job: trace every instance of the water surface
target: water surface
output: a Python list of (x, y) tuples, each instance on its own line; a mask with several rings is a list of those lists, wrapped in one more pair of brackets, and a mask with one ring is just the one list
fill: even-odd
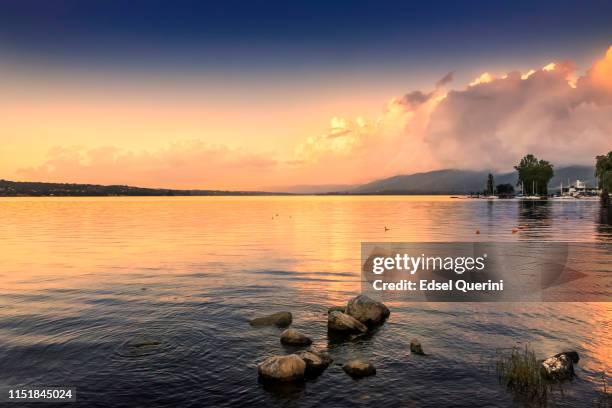
[[(136, 406), (349, 406), (354, 407), (374, 405), (417, 407), (462, 406), (505, 407), (518, 405), (510, 393), (498, 384), (492, 363), (498, 350), (529, 342), (542, 357), (572, 348), (581, 354), (577, 379), (552, 396), (555, 406), (580, 407), (596, 404), (600, 396), (602, 372), (611, 368), (612, 303), (474, 304), (411, 303), (392, 301), (390, 320), (371, 336), (350, 342), (335, 342), (327, 338), (326, 311), (329, 306), (342, 304), (360, 291), (360, 241), (576, 241), (597, 243), (601, 253), (595, 258), (600, 272), (612, 273), (609, 262), (612, 226), (595, 201), (524, 203), (516, 201), (461, 200), (444, 197), (368, 197), (16, 198), (0, 199), (0, 386), (77, 386), (77, 406), (121, 407)], [(294, 326), (312, 337), (316, 347), (327, 350), (336, 361), (322, 376), (301, 386), (270, 389), (257, 382), (256, 364), (267, 356), (292, 352), (278, 343), (279, 328), (250, 328), (247, 320), (255, 315), (287, 309), (294, 314)], [(370, 360), (379, 368), (377, 376), (355, 381), (343, 373), (340, 365), (353, 356)], [(429, 357), (409, 356), (408, 345), (412, 337), (420, 338)], [(158, 345), (133, 348), (142, 339)]]

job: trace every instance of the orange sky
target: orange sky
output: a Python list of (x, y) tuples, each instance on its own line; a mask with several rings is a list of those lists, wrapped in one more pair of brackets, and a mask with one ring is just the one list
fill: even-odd
[[(499, 98), (502, 118), (491, 127), (496, 131), (503, 122), (503, 132), (490, 136), (510, 142), (513, 132), (525, 134), (520, 125), (530, 120), (525, 111), (540, 115), (543, 104), (526, 104), (518, 108), (512, 105), (515, 82), (506, 74), (516, 68), (511, 66), (497, 73), (476, 72), (455, 74), (460, 77), (470, 75), (479, 81), (434, 83), (449, 69), (408, 80), (409, 86), (423, 90), (403, 95), (406, 89), (389, 90), (389, 83), (378, 87), (375, 79), (343, 78), (337, 74), (291, 81), (258, 81), (241, 78), (175, 77), (48, 69), (4, 63), (0, 83), (3, 93), (0, 100), (2, 147), (0, 151), (0, 179), (119, 184), (176, 188), (267, 189), (306, 184), (355, 184), (381, 177), (445, 167), (462, 167), (448, 157), (473, 152), (461, 150), (471, 142), (445, 139), (438, 147), (432, 141), (442, 133), (455, 133), (457, 106), (449, 111), (451, 104), (476, 92), (486, 92), (491, 98)], [(601, 136), (611, 128), (612, 48), (592, 66), (578, 70), (559, 63), (553, 72), (545, 59), (530, 75), (527, 68), (521, 71), (524, 81), (530, 81), (529, 100), (568, 100), (574, 135), (583, 134), (584, 160), (606, 148), (606, 140)], [(562, 84), (557, 94), (550, 94), (536, 82), (561, 78)], [(554, 124), (543, 124), (539, 134), (552, 131)], [(483, 165), (490, 166), (496, 160), (483, 160)], [(572, 146), (571, 134), (563, 145)], [(531, 140), (524, 140), (524, 146), (532, 146)], [(447, 102), (448, 92), (457, 90)], [(564, 151), (551, 152), (563, 157)], [(598, 126), (595, 133), (587, 127)]]
[[(352, 116), (359, 114), (374, 115), (380, 111), (382, 97), (371, 89), (354, 92), (347, 86), (333, 88), (337, 92), (326, 91), (326, 78), (318, 80), (318, 93), (298, 84), (288, 89), (285, 85), (258, 90), (256, 84), (211, 83), (197, 78), (143, 78), (132, 74), (125, 77), (110, 77), (100, 74), (88, 75), (78, 71), (73, 75), (64, 73), (27, 71), (23, 73), (13, 65), (0, 80), (3, 90), (0, 106), (3, 116), (0, 126), (3, 142), (0, 152), (0, 175), (8, 179), (28, 179), (21, 170), (39, 166), (62, 150), (78, 153), (80, 163), (87, 167), (91, 160), (115, 161), (117, 157), (101, 157), (103, 152), (117, 151), (140, 158), (139, 162), (161, 160), (177, 161), (175, 168), (184, 160), (190, 161), (209, 154), (226, 157), (204, 175), (185, 174), (177, 179), (160, 179), (127, 172), (127, 168), (114, 166), (110, 172), (88, 172), (86, 168), (54, 169), (39, 179), (46, 181), (67, 181), (107, 183), (126, 183), (150, 186), (236, 188), (254, 188), (254, 182), (273, 184), (284, 177), (278, 173), (264, 180), (251, 174), (242, 176), (242, 166), (254, 161), (294, 161), (296, 147), (310, 136), (325, 132), (332, 114)], [(294, 183), (293, 178), (287, 177), (285, 182)]]

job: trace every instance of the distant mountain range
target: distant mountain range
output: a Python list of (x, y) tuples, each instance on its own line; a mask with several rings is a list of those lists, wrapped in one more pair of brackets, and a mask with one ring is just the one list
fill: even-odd
[[(488, 172), (467, 170), (447, 169), (406, 175), (400, 175), (375, 181), (359, 186), (333, 185), (311, 186), (297, 186), (293, 188), (287, 188), (287, 192), (200, 190), (186, 190), (146, 188), (117, 185), (70, 184), (64, 183), (19, 182), (0, 180), (0, 196), (225, 196), (315, 194), (413, 194), (467, 194), (473, 192), (480, 192), (484, 190)], [(596, 186), (594, 167), (575, 165), (555, 169), (555, 175), (549, 184), (549, 191), (558, 190), (561, 183), (565, 184), (574, 183), (578, 179), (586, 182), (587, 186)], [(515, 186), (517, 181), (517, 172), (494, 174), (495, 184), (509, 183)]]
[[(400, 175), (371, 182), (346, 191), (350, 194), (464, 194), (472, 192), (480, 192), (484, 190), (489, 171), (480, 171), (449, 169), (407, 175)], [(562, 181), (567, 186), (569, 182), (574, 183), (578, 179), (586, 182), (588, 186), (596, 186), (596, 180), (594, 174), (594, 167), (588, 166), (575, 165), (555, 169), (555, 175), (549, 184), (549, 190), (553, 191), (558, 190)], [(518, 172), (494, 173), (495, 184), (509, 183), (515, 186), (518, 179)]]
[(281, 186), (275, 186), (263, 189), (266, 191), (281, 192), (299, 195), (304, 195), (323, 194), (333, 192), (346, 192), (351, 190), (357, 187), (359, 185), (349, 184), (322, 184), (318, 185), (314, 184), (315, 185), (303, 185)]

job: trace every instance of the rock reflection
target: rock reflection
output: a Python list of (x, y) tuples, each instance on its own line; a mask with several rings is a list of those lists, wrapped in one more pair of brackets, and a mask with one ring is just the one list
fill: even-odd
[(259, 383), (266, 392), (278, 402), (291, 401), (300, 399), (304, 393), (306, 385), (305, 381), (291, 382), (280, 382), (268, 381), (263, 379), (259, 379)]

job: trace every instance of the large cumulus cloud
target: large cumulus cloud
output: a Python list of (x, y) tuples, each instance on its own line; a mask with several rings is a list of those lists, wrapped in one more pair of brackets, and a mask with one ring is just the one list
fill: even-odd
[(337, 183), (358, 183), (409, 171), (425, 171), (437, 167), (437, 162), (432, 156), (423, 136), (427, 129), (432, 112), (445, 95), (445, 88), (453, 79), (453, 74), (449, 73), (438, 81), (433, 89), (427, 92), (417, 90), (389, 100), (378, 117), (371, 120), (360, 117), (352, 119), (333, 117), (327, 132), (309, 138), (295, 148), (296, 162), (302, 167), (296, 172), (303, 175), (310, 174), (314, 180), (324, 180)]
[(390, 101), (379, 118), (370, 122), (360, 119), (356, 122), (335, 118), (333, 122), (342, 124), (342, 129), (336, 129), (318, 137), (311, 138), (296, 150), (307, 161), (334, 163), (339, 169), (347, 162), (356, 162), (368, 169), (370, 178), (442, 168), (509, 170), (527, 153), (532, 153), (558, 165), (577, 164), (592, 164), (594, 156), (612, 150), (612, 46), (605, 56), (580, 76), (573, 62), (556, 62), (522, 73), (517, 71), (499, 75), (484, 72), (464, 88), (447, 92), (445, 88), (452, 81), (452, 73), (442, 78), (430, 92), (413, 91)]
[(557, 164), (592, 163), (594, 155), (610, 150), (612, 145), (612, 47), (603, 59), (599, 61), (581, 77), (576, 78), (576, 73), (572, 63), (555, 63), (538, 70), (524, 74), (513, 72), (498, 78), (488, 75), (486, 80), (476, 81), (465, 89), (449, 92), (446, 98), (433, 110), (424, 138), (436, 158), (446, 167), (508, 169), (527, 153), (533, 153)]

